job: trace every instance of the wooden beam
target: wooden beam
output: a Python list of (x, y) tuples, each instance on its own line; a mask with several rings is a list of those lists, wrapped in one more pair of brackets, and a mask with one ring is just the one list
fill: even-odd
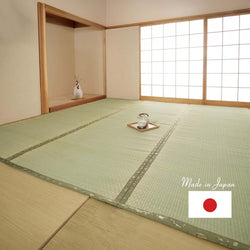
[(40, 81), (41, 101), (41, 113), (44, 114), (48, 113), (49, 111), (48, 90), (48, 85), (47, 64), (47, 60), (46, 39), (46, 17), (45, 4), (41, 3), (38, 3), (38, 17), (39, 45), (39, 57), (40, 77)]
[(103, 30), (103, 91), (105, 96), (107, 93), (107, 85), (106, 70), (106, 32), (107, 31)]
[(141, 29), (139, 26), (139, 98), (141, 101)]
[(79, 23), (76, 22), (62, 17), (58, 17), (58, 16), (47, 13), (46, 14), (46, 22), (49, 23), (55, 24), (68, 27), (75, 28), (89, 27), (89, 25), (87, 25)]
[(96, 27), (100, 29), (105, 29), (105, 26), (99, 24), (88, 20), (77, 16), (61, 10), (46, 4), (45, 5), (46, 13), (54, 15), (71, 20), (75, 22), (83, 25), (92, 26)]
[(197, 15), (184, 17), (172, 18), (166, 19), (154, 20), (150, 21), (133, 23), (120, 25), (108, 26), (107, 25), (106, 29), (111, 29), (128, 27), (137, 26), (145, 26), (161, 24), (176, 22), (187, 21), (196, 20), (206, 18), (213, 18), (225, 16), (230, 16), (244, 14), (249, 14), (250, 12), (250, 8), (246, 9), (234, 10), (233, 11), (219, 12), (207, 14)]
[(69, 27), (74, 28), (75, 26), (75, 22), (71, 20), (70, 20), (60, 17), (55, 16), (50, 14), (46, 14), (46, 22), (48, 23), (57, 24), (57, 25)]
[(82, 24), (77, 22), (74, 22), (74, 28), (80, 28), (85, 27), (89, 27), (89, 25)]

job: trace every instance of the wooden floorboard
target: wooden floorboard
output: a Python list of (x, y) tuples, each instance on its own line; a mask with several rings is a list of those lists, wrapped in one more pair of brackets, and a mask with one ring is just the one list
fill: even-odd
[(218, 250), (227, 249), (221, 246), (192, 236), (159, 223), (139, 216), (93, 199), (89, 199), (76, 213), (68, 222), (51, 240), (44, 249), (48, 250), (53, 249), (63, 250), (64, 249), (105, 250), (170, 250), (182, 249), (189, 250)]
[(0, 163), (0, 249), (16, 249), (20, 250), (25, 249), (38, 249), (46, 243), (61, 227), (88, 198), (88, 197), (72, 191), (39, 179), (20, 171)]

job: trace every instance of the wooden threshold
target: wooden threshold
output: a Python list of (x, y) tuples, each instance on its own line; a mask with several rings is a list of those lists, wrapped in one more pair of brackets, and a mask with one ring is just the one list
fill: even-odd
[(203, 104), (203, 100), (190, 99), (176, 98), (157, 97), (146, 96), (142, 96), (141, 95), (140, 100), (143, 100), (151, 101), (164, 102), (179, 103), (186, 104)]
[(92, 102), (103, 99), (107, 98), (106, 97), (106, 95), (84, 95), (83, 98), (82, 98), (78, 100), (74, 100), (70, 98), (68, 98), (68, 102), (63, 101), (65, 102), (64, 103), (56, 105), (54, 105), (49, 108), (49, 112), (52, 112), (60, 110), (71, 107), (87, 103)]
[(240, 102), (226, 101), (222, 101), (204, 100), (206, 101), (193, 99), (175, 98), (157, 97), (146, 96), (142, 96), (141, 95), (140, 100), (152, 101), (163, 102), (175, 103), (190, 104), (194, 104), (213, 105), (219, 106), (236, 107), (243, 107), (250, 108), (250, 103), (248, 102)]
[(250, 108), (250, 102), (241, 102), (225, 101), (220, 101), (206, 100), (205, 103), (207, 105), (225, 106), (232, 107), (243, 107)]

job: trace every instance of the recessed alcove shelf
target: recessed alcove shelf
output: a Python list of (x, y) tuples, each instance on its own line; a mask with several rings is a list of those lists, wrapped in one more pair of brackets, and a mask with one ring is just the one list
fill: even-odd
[(84, 93), (83, 98), (77, 99), (77, 100), (72, 98), (72, 95), (64, 96), (53, 98), (53, 100), (51, 102), (51, 107), (49, 108), (49, 112), (52, 112), (71, 107), (87, 103), (99, 100), (106, 98), (106, 96), (104, 95), (86, 94), (85, 95)]
[[(105, 27), (96, 23), (71, 14), (43, 3), (38, 3), (39, 42), (40, 66), (41, 105), (41, 113), (43, 114), (78, 105), (106, 98), (106, 63), (105, 44)], [(84, 94), (83, 98), (78, 100), (74, 100), (73, 92), (75, 76), (84, 79), (80, 83)]]

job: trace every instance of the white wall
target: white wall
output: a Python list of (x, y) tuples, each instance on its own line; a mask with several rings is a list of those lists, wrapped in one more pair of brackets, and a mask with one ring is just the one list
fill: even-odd
[(106, 11), (106, 25), (109, 26), (125, 24), (147, 21), (164, 19), (189, 16), (203, 14), (233, 10), (248, 8), (250, 8), (250, 0), (107, 0)]
[(48, 74), (48, 83), (49, 105), (54, 97), (68, 96), (71, 94), (73, 99), (73, 91), (75, 78), (75, 74), (74, 39), (74, 30), (73, 28), (55, 24), (48, 23), (46, 24), (47, 32), (47, 52)]
[(106, 31), (106, 46), (107, 58), (106, 56), (107, 64), (107, 97), (110, 98), (137, 99), (139, 98), (139, 27), (135, 26), (135, 27), (124, 28), (118, 29), (111, 29)]
[(38, 40), (37, 21), (36, 2), (32, 0), (1, 0), (0, 15), (0, 124), (17, 120), (40, 114), (40, 88), (39, 79)]
[(80, 84), (82, 88), (84, 94), (99, 94), (104, 95), (103, 80), (103, 36), (103, 32), (93, 27), (88, 27), (86, 28), (79, 28), (75, 29), (75, 74), (81, 79)]
[[(40, 114), (40, 93), (39, 70), (38, 35), (37, 4), (37, 0), (0, 0), (0, 124), (22, 119)], [(105, 12), (105, 0), (48, 0), (41, 1), (71, 13), (101, 24), (105, 24), (106, 13)]]

